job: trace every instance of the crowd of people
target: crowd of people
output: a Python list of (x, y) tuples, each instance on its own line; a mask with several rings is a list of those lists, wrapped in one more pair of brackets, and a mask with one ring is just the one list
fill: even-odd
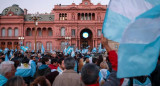
[(25, 53), (22, 53), (18, 51), (14, 51), (14, 53), (12, 57), (7, 61), (5, 61), (6, 55), (10, 55), (8, 54), (4, 54), (2, 51), (0, 54), (0, 86), (160, 86), (160, 57), (158, 61), (156, 69), (154, 70), (152, 74), (148, 75), (135, 77), (119, 79), (116, 75), (117, 73), (118, 61), (118, 57), (116, 51), (112, 50), (109, 45), (107, 39), (103, 38), (102, 39), (102, 43), (103, 45), (106, 49), (106, 53), (93, 53), (93, 55), (90, 54), (92, 53), (81, 54), (83, 53), (76, 52), (75, 56), (73, 57), (69, 54), (64, 56), (63, 52), (57, 52), (55, 51), (50, 53), (50, 52), (42, 54), (40, 53), (30, 52), (26, 51)]

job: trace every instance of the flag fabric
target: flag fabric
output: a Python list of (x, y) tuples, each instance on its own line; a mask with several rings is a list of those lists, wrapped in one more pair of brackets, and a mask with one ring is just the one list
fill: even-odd
[(5, 54), (5, 61), (9, 61), (8, 54)]
[(44, 54), (45, 50), (44, 46), (43, 45), (42, 43), (41, 50), (41, 54)]
[(66, 57), (67, 53), (67, 48), (65, 46), (65, 50), (64, 48), (63, 52)]
[(0, 49), (0, 53), (1, 52), (4, 50)]
[(2, 75), (0, 73), (0, 86), (3, 86), (6, 82), (7, 84), (8, 79)]
[(19, 48), (25, 52), (29, 49), (27, 46), (22, 46)]
[(98, 49), (99, 54), (100, 53), (101, 53), (103, 49), (102, 48), (101, 42)]
[(73, 50), (73, 49), (70, 45), (67, 49), (67, 54), (69, 54), (70, 55)]
[(71, 56), (72, 57), (76, 56), (75, 55), (74, 49), (73, 51), (72, 49)]
[(82, 49), (82, 54), (86, 54), (88, 51), (88, 49)]
[(8, 54), (9, 49), (7, 48), (6, 47), (3, 53), (5, 54), (5, 61), (9, 61)]
[(94, 47), (92, 50), (92, 53), (96, 53), (97, 51), (98, 50)]
[(160, 19), (160, 0), (111, 0), (107, 9), (102, 31), (105, 37), (109, 39), (120, 43), (119, 49), (118, 52), (118, 70), (117, 75), (119, 78), (128, 77), (140, 76), (144, 75), (148, 75), (155, 69), (159, 53), (160, 43), (160, 23), (159, 25)]
[(14, 50), (12, 49), (10, 52), (9, 57), (10, 59), (13, 55)]
[(17, 49), (15, 49), (15, 52), (17, 52)]
[(6, 54), (8, 53), (9, 49), (7, 48), (5, 48), (3, 53)]

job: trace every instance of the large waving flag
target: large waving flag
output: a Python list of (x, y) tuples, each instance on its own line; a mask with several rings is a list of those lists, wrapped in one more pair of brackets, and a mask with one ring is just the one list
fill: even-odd
[(29, 48), (27, 46), (22, 46), (20, 47), (25, 53)]
[(139, 76), (144, 75), (148, 75), (155, 69), (159, 53), (160, 43), (160, 23), (159, 25), (160, 19), (160, 0), (111, 0), (108, 8), (106, 13), (105, 20), (103, 26), (103, 30), (102, 30), (105, 37), (112, 40), (120, 43), (120, 46), (118, 52), (118, 70), (117, 74), (119, 78), (128, 77)]
[(44, 46), (43, 45), (42, 43), (41, 49), (41, 53), (44, 54), (45, 50)]

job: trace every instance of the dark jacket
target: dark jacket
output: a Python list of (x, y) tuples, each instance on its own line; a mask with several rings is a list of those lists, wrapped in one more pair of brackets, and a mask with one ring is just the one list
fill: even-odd
[(36, 72), (35, 77), (36, 78), (39, 76), (44, 76), (50, 73), (51, 73), (51, 69), (47, 66), (45, 65), (41, 65)]

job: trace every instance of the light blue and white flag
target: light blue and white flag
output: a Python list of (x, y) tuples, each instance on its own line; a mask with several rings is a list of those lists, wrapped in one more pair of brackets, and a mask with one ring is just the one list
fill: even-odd
[(71, 56), (72, 57), (76, 56), (75, 55), (74, 49), (73, 51), (72, 49)]
[(15, 49), (15, 52), (17, 52), (17, 49)]
[(10, 52), (9, 57), (10, 59), (13, 55), (14, 50), (12, 49)]
[(0, 49), (0, 53), (1, 52), (4, 50)]
[(100, 52), (101, 54), (103, 49), (102, 48), (101, 42), (98, 49), (99, 54)]
[(82, 54), (86, 54), (88, 51), (88, 49), (82, 49)]
[(41, 49), (41, 53), (44, 54), (45, 50), (44, 46), (43, 45), (42, 43)]
[(64, 48), (63, 52), (66, 57), (67, 53), (67, 48), (65, 46), (65, 50)]
[(5, 48), (3, 53), (6, 54), (8, 53), (9, 49), (7, 48)]
[(15, 76), (27, 77), (32, 76), (31, 66), (29, 64), (26, 68), (24, 65), (24, 63), (23, 65), (22, 63), (20, 67), (17, 67), (15, 74)]
[(67, 54), (69, 54), (70, 55), (73, 49), (70, 45), (67, 49)]
[(22, 46), (20, 47), (25, 53), (29, 48), (27, 46)]
[(96, 47), (95, 46), (92, 50), (93, 53), (96, 53), (97, 51)]
[(160, 0), (111, 0), (107, 10), (103, 26), (103, 30), (102, 30), (105, 37), (109, 39), (120, 43), (119, 49), (118, 52), (118, 70), (117, 75), (119, 78), (128, 77), (140, 76), (144, 75), (148, 75), (155, 69), (159, 53), (160, 45), (160, 23), (159, 25), (160, 19)]

